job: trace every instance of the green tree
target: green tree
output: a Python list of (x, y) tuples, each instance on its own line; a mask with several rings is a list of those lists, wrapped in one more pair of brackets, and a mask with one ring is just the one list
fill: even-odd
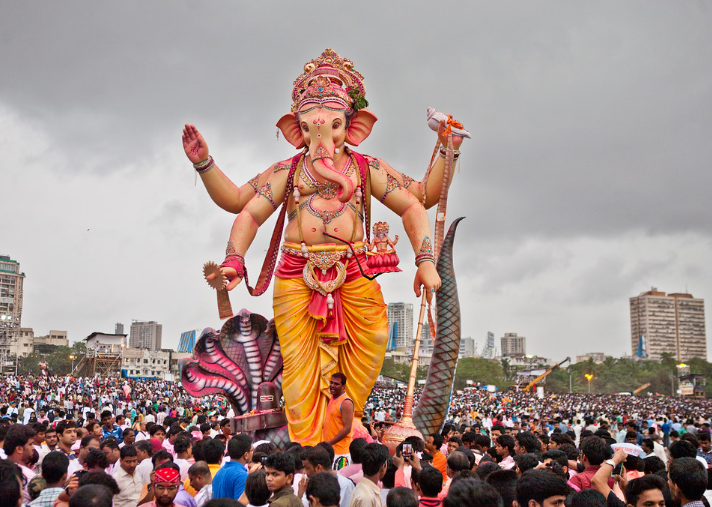
[(475, 383), (479, 383), (485, 385), (496, 385), (500, 389), (506, 389), (508, 386), (508, 382), (505, 378), (501, 364), (497, 361), (478, 358), (464, 358), (458, 361), (454, 384), (454, 389), (463, 389), (468, 386), (466, 380), (471, 380)]
[[(391, 358), (385, 358), (380, 374), (389, 377), (408, 383), (410, 376), (411, 364), (401, 363), (397, 363)], [(427, 373), (427, 369), (422, 367), (417, 368), (416, 380), (425, 380)]]

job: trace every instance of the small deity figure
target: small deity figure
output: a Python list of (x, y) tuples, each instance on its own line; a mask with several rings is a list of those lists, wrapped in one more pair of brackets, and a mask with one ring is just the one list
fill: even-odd
[(402, 270), (398, 268), (399, 259), (396, 253), (395, 248), (399, 238), (397, 234), (394, 241), (388, 236), (389, 230), (389, 225), (385, 222), (376, 222), (373, 227), (373, 237), (371, 241), (368, 245), (367, 260), (370, 275), (392, 272), (399, 272)]

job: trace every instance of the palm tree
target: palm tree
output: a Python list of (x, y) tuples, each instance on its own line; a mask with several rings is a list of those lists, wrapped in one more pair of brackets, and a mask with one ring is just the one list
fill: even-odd
[(509, 360), (505, 358), (501, 358), (500, 362), (503, 372), (505, 382), (510, 380), (512, 371), (511, 372), (511, 368), (510, 361)]

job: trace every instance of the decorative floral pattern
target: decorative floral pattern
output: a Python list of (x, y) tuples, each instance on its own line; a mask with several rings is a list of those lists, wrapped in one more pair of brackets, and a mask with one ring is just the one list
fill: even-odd
[(317, 194), (323, 199), (329, 200), (335, 198), (337, 191), (339, 187), (337, 183), (333, 182), (328, 182), (317, 185)]
[(389, 194), (401, 186), (397, 179), (387, 172), (387, 180), (386, 189), (383, 195), (379, 201), (383, 203)]
[(413, 178), (410, 177), (404, 173), (400, 173), (403, 181), (403, 186), (404, 188), (408, 188), (410, 184), (414, 181)]
[(258, 175), (248, 181), (248, 183), (253, 189), (256, 194), (258, 192), (259, 174)]
[(269, 182), (268, 182), (257, 192), (262, 196), (269, 201), (275, 211), (278, 207), (278, 204), (275, 203), (273, 199), (273, 192), (271, 186)]

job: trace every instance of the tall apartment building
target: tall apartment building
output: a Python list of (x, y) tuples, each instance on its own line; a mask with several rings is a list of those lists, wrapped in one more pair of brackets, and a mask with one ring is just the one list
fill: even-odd
[(664, 352), (672, 353), (677, 361), (684, 361), (695, 357), (703, 359), (707, 359), (704, 307), (704, 299), (696, 298), (686, 293), (667, 293), (653, 289), (630, 299), (631, 341), (632, 354), (636, 357), (641, 336), (644, 337), (649, 359), (659, 360)]
[(11, 356), (15, 356), (21, 325), (21, 320), (23, 301), (23, 285), (25, 274), (20, 271), (20, 263), (5, 255), (0, 255), (0, 371)]
[(522, 336), (518, 336), (517, 333), (505, 333), (503, 337), (501, 337), (501, 357), (516, 356), (522, 356), (526, 355), (526, 338)]
[(434, 345), (432, 337), (430, 331), (430, 327), (426, 321), (422, 327), (421, 336), (420, 353), (432, 354)]
[(470, 358), (475, 357), (476, 353), (476, 347), (475, 340), (470, 337), (462, 337), (460, 342), (459, 353), (459, 358)]
[(161, 349), (162, 339), (162, 325), (157, 323), (154, 321), (143, 322), (139, 321), (133, 321), (131, 325), (130, 332), (129, 346), (133, 348), (148, 349), (154, 351)]
[(414, 343), (413, 316), (413, 303), (389, 303), (387, 307), (387, 316), (390, 330), (394, 322), (397, 322), (397, 326), (396, 347), (412, 347)]

